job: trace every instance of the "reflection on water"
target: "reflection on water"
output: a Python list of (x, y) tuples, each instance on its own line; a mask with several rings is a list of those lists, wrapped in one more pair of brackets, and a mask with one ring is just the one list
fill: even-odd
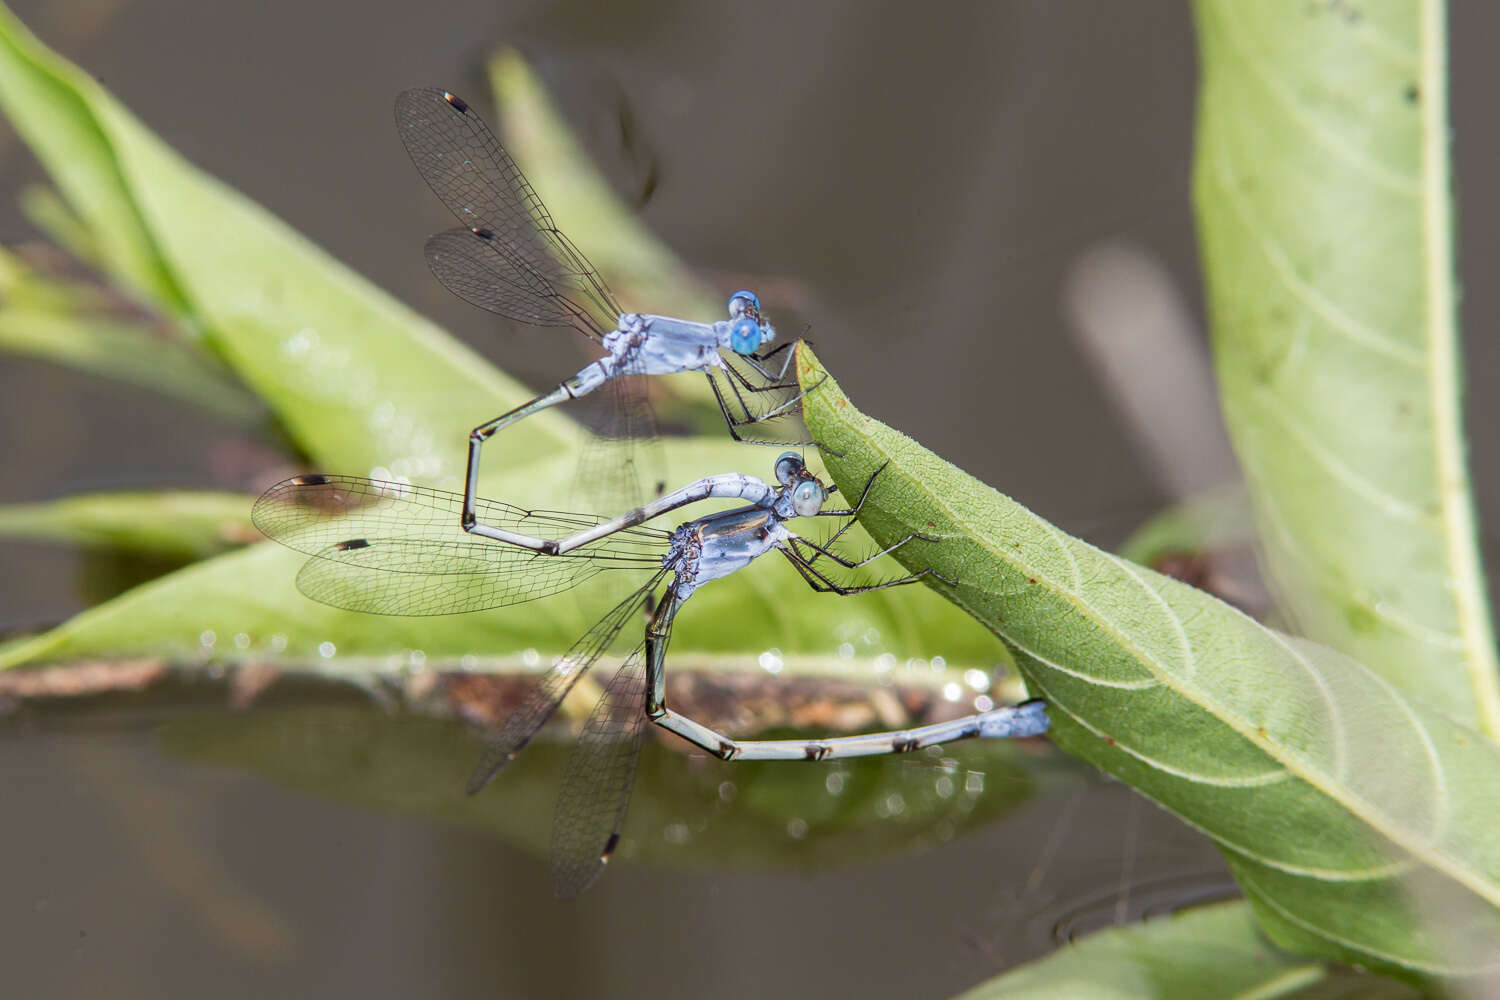
[[(1046, 744), (979, 740), (915, 754), (828, 762), (725, 762), (699, 752), (685, 752), (682, 742), (665, 735), (648, 743), (640, 761), (625, 837), (615, 856), (631, 863), (714, 869), (745, 867), (823, 868), (928, 849), (999, 819), (1032, 798), (1038, 780), (1061, 780), (1069, 773)], [(479, 744), (465, 727), (439, 719), (393, 714), (371, 706), (337, 704), (266, 709), (239, 715), (192, 715), (167, 723), (161, 730), (162, 745), (173, 755), (247, 771), (322, 797), (443, 820), (488, 831), (543, 857), (550, 839), (551, 809), (573, 746), (562, 732), (534, 741), (493, 785), (477, 796), (466, 796), (461, 780), (478, 754)]]
[[(161, 995), (213, 988), (218, 996), (258, 996), (290, 981), (303, 986), (339, 969), (338, 987), (365, 980), (381, 995), (462, 992), (504, 982), (518, 995), (700, 995), (693, 984), (724, 983), (724, 996), (768, 980), (754, 965), (772, 955), (809, 989), (877, 996), (952, 993), (1089, 929), (1221, 892), (1224, 878), (1211, 845), (1116, 783), (1100, 780), (1044, 743), (967, 743), (937, 753), (831, 763), (723, 762), (660, 742), (648, 744), (619, 862), (580, 902), (554, 903), (545, 861), (552, 807), (568, 748), (566, 738), (538, 741), (484, 795), (467, 799), (461, 788), (480, 742), (460, 725), (349, 702), (276, 706), (275, 687), (251, 712), (223, 713), (221, 692), (186, 692), (182, 707), (82, 713), (23, 708), (0, 725), (8, 820), (12, 898), (27, 901), (0, 932), (46, 961), (26, 970), (64, 995)], [(650, 976), (666, 948), (683, 977), (670, 989)]]

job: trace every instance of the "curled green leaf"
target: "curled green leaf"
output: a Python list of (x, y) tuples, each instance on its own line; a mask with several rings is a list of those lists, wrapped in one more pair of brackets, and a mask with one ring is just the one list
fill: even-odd
[(191, 560), (208, 556), (261, 538), (249, 521), (249, 499), (241, 494), (181, 491), (154, 493), (98, 493), (39, 503), (0, 505), (0, 537), (67, 543), (80, 546)]
[(803, 344), (798, 359), (809, 423), (839, 489), (855, 494), (879, 471), (859, 521), (882, 546), (919, 533), (895, 553), (908, 570), (932, 570), (929, 584), (992, 629), (1010, 650), (1032, 694), (1047, 699), (1056, 742), (1135, 786), (1216, 840), (1276, 941), (1313, 954), (1422, 974), (1463, 976), (1500, 973), (1500, 843), (1493, 835), (1500, 748), (1334, 650), (1270, 630), (1204, 593), (1068, 536), (1030, 511), (855, 408)]

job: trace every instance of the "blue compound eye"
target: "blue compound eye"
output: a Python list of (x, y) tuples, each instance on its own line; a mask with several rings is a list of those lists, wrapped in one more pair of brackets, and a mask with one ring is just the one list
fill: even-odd
[(825, 496), (821, 485), (814, 480), (807, 480), (798, 484), (792, 491), (793, 508), (798, 516), (805, 517), (813, 516), (820, 512)]
[(801, 457), (797, 452), (788, 451), (779, 456), (774, 467), (776, 480), (783, 485), (790, 485), (794, 475), (803, 468), (803, 462)]
[(729, 315), (733, 318), (737, 318), (743, 315), (748, 311), (758, 315), (760, 311), (760, 303), (758, 298), (753, 292), (746, 290), (739, 290), (729, 298), (728, 307)]
[(741, 317), (731, 324), (729, 336), (729, 347), (736, 353), (742, 355), (750, 355), (759, 349), (763, 341), (762, 329), (754, 320), (747, 317)]

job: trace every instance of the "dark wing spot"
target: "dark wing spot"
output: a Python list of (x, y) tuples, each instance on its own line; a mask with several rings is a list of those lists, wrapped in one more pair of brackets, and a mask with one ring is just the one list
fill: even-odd
[(338, 551), (343, 552), (365, 548), (370, 546), (369, 540), (364, 539), (353, 539), (339, 542), (333, 547)]
[(458, 111), (465, 114), (469, 111), (469, 107), (463, 100), (452, 94), (445, 91), (443, 96), (446, 101)]
[(328, 484), (329, 480), (327, 476), (319, 474), (310, 474), (301, 476), (293, 477), (290, 481), (291, 484), (301, 486), (309, 486), (324, 485)]

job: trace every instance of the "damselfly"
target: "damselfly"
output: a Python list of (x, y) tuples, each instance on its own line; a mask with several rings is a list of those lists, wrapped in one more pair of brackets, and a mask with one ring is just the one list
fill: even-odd
[[(424, 253), (433, 274), (450, 290), (472, 304), (511, 319), (541, 327), (571, 326), (602, 346), (607, 354), (545, 393), (470, 432), (467, 476), (460, 521), (465, 530), (483, 533), (476, 506), (481, 448), (499, 430), (536, 412), (602, 389), (615, 395), (609, 402), (621, 440), (652, 435), (654, 423), (645, 400), (626, 387), (629, 377), (700, 371), (706, 376), (731, 436), (742, 441), (741, 427), (794, 413), (801, 397), (795, 382), (786, 380), (791, 354), (774, 363), (790, 344), (759, 353), (775, 336), (754, 293), (740, 290), (728, 299), (728, 319), (708, 323), (623, 311), (596, 269), (559, 229), (525, 177), (482, 120), (458, 97), (435, 87), (404, 91), (395, 101), (396, 127), (418, 171), (463, 225), (429, 237)], [(773, 402), (753, 408), (747, 400), (768, 392)]]
[[(826, 739), (734, 740), (672, 710), (666, 700), (665, 654), (676, 613), (697, 588), (746, 566), (766, 552), (779, 551), (815, 591), (850, 595), (916, 582), (932, 570), (861, 586), (841, 583), (835, 577), (909, 544), (938, 544), (938, 539), (914, 533), (864, 559), (845, 558), (832, 548), (857, 517), (880, 470), (873, 474), (852, 509), (824, 509), (829, 492), (795, 452), (777, 458), (774, 486), (746, 474), (708, 476), (614, 519), (523, 509), (490, 500), (473, 501), (480, 514), (510, 545), (452, 535), (452, 518), (471, 501), (454, 493), (353, 477), (315, 475), (292, 478), (268, 490), (254, 506), (253, 522), (272, 539), (313, 556), (296, 577), (299, 590), (314, 600), (350, 610), (399, 615), (427, 615), (474, 611), (520, 603), (567, 589), (604, 570), (636, 570), (650, 575), (577, 641), (501, 726), (472, 773), (468, 791), (478, 792), (528, 743), (587, 669), (603, 656), (631, 621), (649, 610), (642, 640), (629, 651), (584, 728), (561, 789), (554, 824), (551, 867), (558, 896), (575, 896), (595, 880), (619, 839), (648, 719), (723, 760), (814, 760), (905, 752), (963, 738), (1030, 736), (1046, 731), (1048, 720), (1039, 701), (907, 730)], [(672, 510), (711, 498), (744, 500), (747, 505), (682, 523), (670, 533), (645, 524)], [(849, 518), (825, 541), (817, 544), (790, 531), (785, 522), (797, 517)]]

